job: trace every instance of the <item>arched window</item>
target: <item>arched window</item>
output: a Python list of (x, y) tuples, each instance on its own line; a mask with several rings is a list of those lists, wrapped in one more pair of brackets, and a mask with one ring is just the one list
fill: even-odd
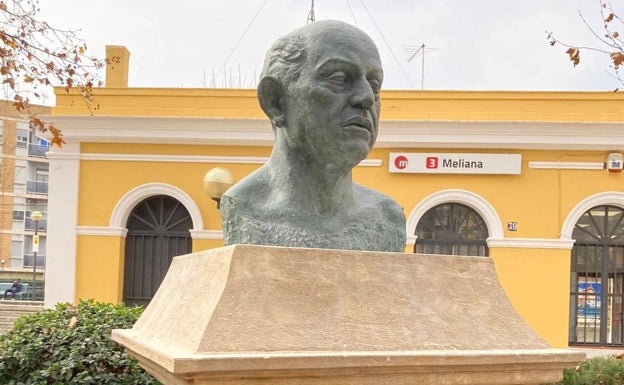
[(460, 203), (444, 203), (429, 209), (421, 218), (416, 228), (415, 252), (427, 254), (466, 255), (473, 256), (488, 256), (489, 251), (487, 246), (488, 230), (483, 218), (473, 209)]
[(192, 249), (192, 239), (189, 231), (193, 226), (191, 217), (187, 209), (178, 200), (162, 194), (145, 199), (132, 210), (127, 222), (128, 231), (125, 244), (124, 281), (124, 302), (128, 305), (147, 305), (153, 297), (161, 283), (172, 261), (174, 256), (190, 253)]
[(624, 287), (624, 210), (619, 207), (608, 205), (594, 207), (586, 211), (575, 224), (572, 237), (575, 241), (572, 251), (571, 271), (570, 332), (570, 344), (624, 345), (624, 316), (622, 311)]

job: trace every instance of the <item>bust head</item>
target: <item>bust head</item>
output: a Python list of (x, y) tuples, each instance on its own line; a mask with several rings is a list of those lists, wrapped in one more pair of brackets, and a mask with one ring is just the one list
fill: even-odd
[(276, 41), (268, 52), (258, 87), (258, 97), (261, 107), (269, 118), (275, 134), (274, 147), (268, 162), (226, 191), (221, 201), (225, 244), (244, 243), (287, 246), (387, 251), (403, 251), (405, 244), (405, 218), (401, 208), (391, 198), (353, 182), (351, 170), (369, 154), (377, 138), (380, 107), (380, 91), (383, 75), (379, 54), (373, 41), (362, 31), (346, 23), (334, 21), (322, 21), (307, 25), (288, 34)]
[(267, 55), (258, 88), (258, 94), (261, 106), (271, 121), (276, 137), (276, 144), (281, 144), (286, 151), (295, 151), (308, 157), (345, 162), (345, 166), (353, 167), (367, 156), (375, 143), (378, 130), (380, 105), (379, 94), (383, 78), (383, 72), (378, 52), (374, 42), (362, 31), (346, 23), (335, 21), (322, 21), (307, 25), (286, 35), (274, 43)]

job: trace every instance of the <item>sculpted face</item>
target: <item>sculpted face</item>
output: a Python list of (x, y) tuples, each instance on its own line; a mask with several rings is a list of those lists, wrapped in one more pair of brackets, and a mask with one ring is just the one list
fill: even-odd
[(322, 159), (325, 162), (346, 162), (352, 167), (367, 156), (375, 143), (378, 131), (380, 104), (380, 90), (383, 79), (383, 73), (377, 48), (369, 37), (361, 31), (343, 23), (315, 28), (313, 23), (309, 47), (298, 78), (286, 91), (286, 107), (285, 124), (288, 144), (304, 155)]

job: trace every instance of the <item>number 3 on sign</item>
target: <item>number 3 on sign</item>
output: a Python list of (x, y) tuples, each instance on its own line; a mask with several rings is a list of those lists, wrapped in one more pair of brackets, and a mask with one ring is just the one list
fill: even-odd
[(507, 230), (510, 231), (517, 231), (518, 228), (517, 223), (518, 222), (513, 222), (509, 221), (511, 222), (507, 222)]

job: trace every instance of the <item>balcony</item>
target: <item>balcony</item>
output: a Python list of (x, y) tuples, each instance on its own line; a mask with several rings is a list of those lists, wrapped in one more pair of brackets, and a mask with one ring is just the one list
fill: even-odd
[(26, 190), (27, 194), (43, 195), (47, 195), (48, 193), (48, 182), (37, 181), (29, 180), (27, 183)]
[[(32, 254), (25, 254), (23, 257), (23, 267), (25, 268), (29, 267), (31, 268), (33, 267), (34, 255)], [(36, 267), (39, 268), (44, 268), (45, 266), (45, 259), (46, 259), (45, 255), (39, 255), (39, 253), (36, 257)]]
[(47, 151), (49, 151), (49, 146), (42, 146), (38, 144), (29, 144), (28, 149), (28, 156), (32, 157), (41, 158), (45, 158)]
[[(27, 217), (24, 220), (24, 229), (28, 231), (34, 231), (35, 229), (35, 223), (31, 218)], [(46, 232), (47, 230), (47, 221), (46, 219), (42, 219), (38, 224), (38, 231), (42, 232)]]

